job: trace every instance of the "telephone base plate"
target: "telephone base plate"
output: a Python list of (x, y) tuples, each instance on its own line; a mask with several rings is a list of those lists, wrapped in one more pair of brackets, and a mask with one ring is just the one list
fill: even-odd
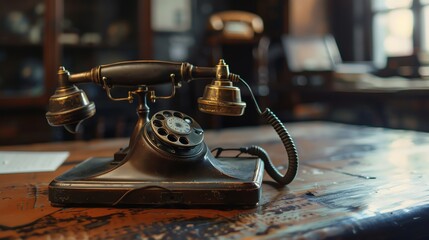
[(81, 163), (53, 180), (49, 186), (49, 199), (54, 206), (86, 205), (107, 206), (132, 205), (137, 206), (141, 205), (158, 206), (174, 205), (185, 206), (226, 206), (230, 205), (241, 206), (256, 206), (260, 200), (263, 171), (263, 162), (258, 158), (246, 157), (214, 158), (209, 161), (210, 172), (206, 170), (207, 166), (196, 167), (181, 175), (177, 174), (170, 176), (158, 176), (151, 173), (143, 173), (134, 169), (132, 165), (125, 163), (118, 167), (113, 158), (91, 158)]

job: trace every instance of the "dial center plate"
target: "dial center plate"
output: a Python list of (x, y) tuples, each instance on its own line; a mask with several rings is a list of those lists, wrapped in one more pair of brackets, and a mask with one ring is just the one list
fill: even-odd
[(166, 124), (168, 129), (178, 134), (189, 134), (191, 129), (190, 124), (185, 121), (184, 119), (173, 116), (168, 118), (167, 117)]

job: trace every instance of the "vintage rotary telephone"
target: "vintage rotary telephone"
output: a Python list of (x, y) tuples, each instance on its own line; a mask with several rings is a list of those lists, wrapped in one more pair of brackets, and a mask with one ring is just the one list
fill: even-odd
[[(96, 67), (87, 72), (71, 74), (61, 66), (59, 72), (59, 85), (54, 95), (50, 99), (46, 118), (51, 126), (64, 126), (69, 132), (75, 132), (81, 122), (95, 114), (95, 104), (87, 100), (87, 95), (73, 84), (80, 83), (96, 83), (103, 87), (110, 99), (131, 101), (138, 97), (138, 120), (129, 142), (129, 146), (120, 150), (111, 158), (91, 158), (81, 163), (52, 181), (49, 187), (49, 199), (53, 205), (137, 205), (256, 205), (260, 199), (264, 166), (269, 175), (282, 186), (290, 183), (296, 175), (298, 164), (298, 156), (292, 139), (284, 126), (268, 108), (261, 112), (248, 84), (237, 75), (230, 73), (228, 67), (222, 59), (216, 67), (199, 67), (184, 63), (142, 60), (115, 63)], [(168, 99), (174, 97), (176, 89), (180, 87), (183, 81), (212, 79), (212, 83), (206, 86), (203, 97), (198, 99), (199, 110), (211, 114), (234, 116), (241, 116), (247, 104), (241, 101), (240, 89), (232, 85), (240, 80), (249, 90), (259, 113), (268, 123), (272, 125), (284, 144), (288, 156), (289, 164), (286, 174), (282, 176), (273, 165), (267, 153), (260, 147), (254, 146), (231, 149), (216, 148), (215, 157), (204, 142), (204, 131), (192, 117), (174, 110), (164, 110), (154, 114), (149, 121), (149, 108), (146, 100)], [(167, 97), (158, 96), (148, 87), (170, 81), (172, 85), (172, 95)], [(118, 86), (136, 86), (135, 90), (129, 92), (127, 98), (112, 98), (110, 88)], [(221, 153), (227, 150), (235, 150), (240, 152), (236, 157), (222, 157)], [(250, 155), (244, 158), (243, 153)]]

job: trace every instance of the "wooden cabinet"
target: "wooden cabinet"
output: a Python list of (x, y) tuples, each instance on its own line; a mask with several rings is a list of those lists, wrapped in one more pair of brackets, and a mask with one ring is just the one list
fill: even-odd
[[(63, 65), (73, 72), (87, 70), (97, 65), (112, 62), (133, 59), (147, 59), (151, 57), (152, 36), (150, 26), (150, 0), (130, 0), (126, 1), (116, 0), (16, 0), (7, 2), (0, 10), (0, 87), (0, 126), (0, 144), (5, 144), (12, 138), (14, 143), (37, 141), (47, 141), (52, 140), (52, 131), (44, 119), (44, 114), (49, 98), (55, 90), (57, 78), (57, 71), (59, 66)], [(26, 126), (35, 124), (40, 131), (29, 131)], [(14, 126), (12, 130), (9, 126), (12, 122)]]
[(60, 45), (63, 54), (62, 63), (68, 68), (73, 71), (83, 71), (95, 66), (112, 62), (126, 60), (150, 58), (151, 41), (149, 24), (150, 10), (149, 1), (137, 0), (130, 0), (126, 1), (116, 0), (63, 0), (63, 15), (61, 23), (61, 32), (58, 37), (58, 41)]
[(45, 18), (46, 10), (44, 0), (30, 0), (28, 1), (14, 1), (8, 2), (7, 7), (0, 8), (0, 29), (1, 33), (0, 38), (0, 106), (4, 107), (23, 106), (34, 106), (42, 104), (48, 86), (45, 77), (46, 70), (44, 64), (45, 56), (44, 52), (45, 24)]

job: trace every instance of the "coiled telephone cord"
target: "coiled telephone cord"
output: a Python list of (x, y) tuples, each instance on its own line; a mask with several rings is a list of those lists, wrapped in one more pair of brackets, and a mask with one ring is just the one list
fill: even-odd
[(293, 181), (297, 173), (298, 169), (298, 165), (299, 159), (297, 151), (294, 142), (292, 138), (283, 124), (273, 112), (268, 108), (261, 112), (260, 108), (252, 92), (250, 87), (243, 79), (239, 78), (239, 79), (249, 90), (258, 112), (274, 129), (280, 138), (283, 144), (287, 154), (288, 158), (288, 167), (286, 173), (282, 175), (273, 164), (271, 159), (268, 154), (263, 148), (259, 146), (253, 145), (249, 147), (243, 147), (236, 149), (229, 149), (217, 148), (211, 151), (217, 151), (216, 156), (217, 158), (221, 153), (222, 151), (231, 150), (237, 150), (240, 152), (237, 157), (242, 153), (253, 155), (258, 157), (264, 162), (265, 168), (269, 176), (282, 186), (286, 185)]

